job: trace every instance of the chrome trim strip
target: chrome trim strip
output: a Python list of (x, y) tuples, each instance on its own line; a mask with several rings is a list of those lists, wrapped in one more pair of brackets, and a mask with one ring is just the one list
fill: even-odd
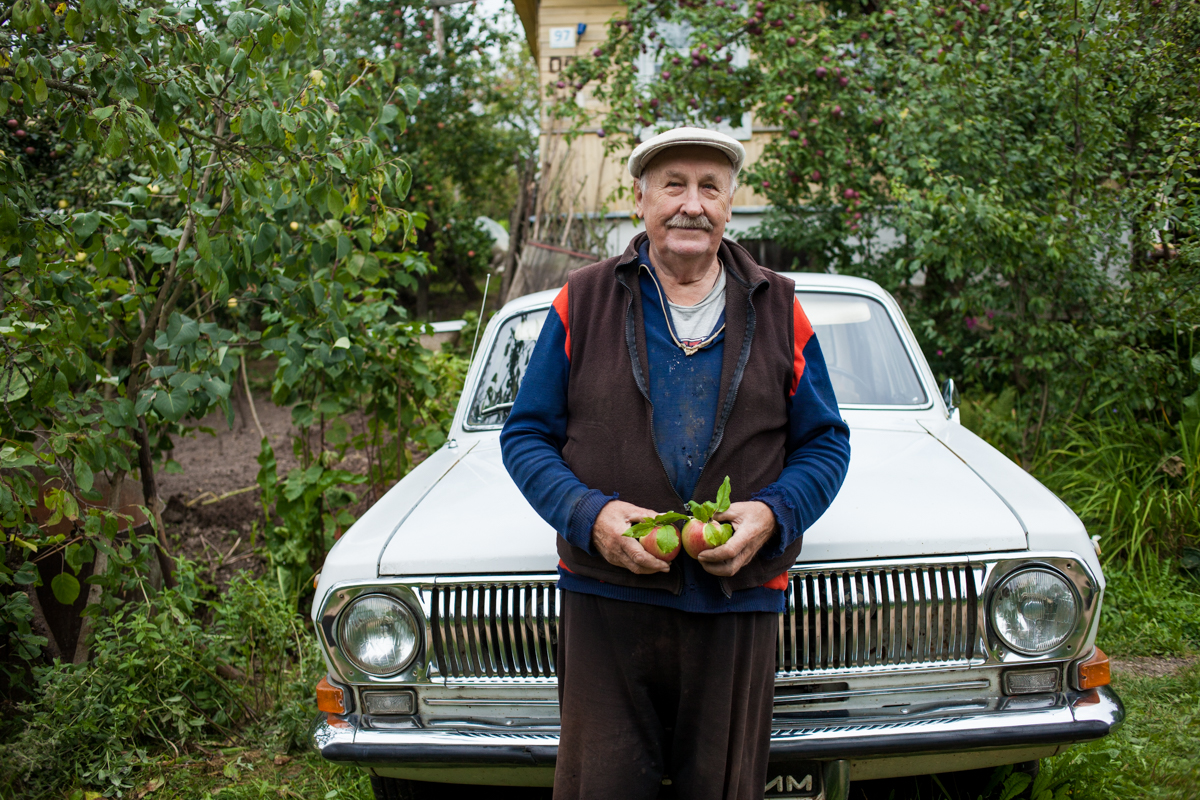
[(558, 699), (511, 699), (477, 698), (454, 699), (434, 698), (430, 698), (420, 701), (426, 705), (433, 706), (465, 706), (470, 707), (485, 706), (558, 706)]
[[(1121, 700), (1106, 686), (1072, 700), (1059, 694), (1044, 708), (1012, 710), (1006, 709), (962, 708), (929, 715), (777, 721), (771, 732), (772, 755), (826, 758), (994, 748), (1033, 743), (1072, 743), (1100, 738), (1121, 726), (1125, 713)], [(312, 737), (316, 750), (331, 761), (382, 764), (427, 763), (434, 761), (462, 764), (501, 763), (525, 767), (552, 766), (556, 753), (559, 733), (554, 725), (500, 726), (469, 720), (440, 720), (439, 729), (419, 728), (368, 729), (354, 725), (355, 715), (332, 726), (322, 714), (313, 726)]]
[(789, 696), (775, 697), (773, 701), (774, 705), (801, 705), (821, 700), (833, 700), (852, 697), (882, 695), (911, 694), (938, 691), (948, 691), (972, 689), (987, 689), (993, 684), (989, 678), (949, 683), (923, 685), (919, 684), (879, 688), (861, 689), (851, 689)]

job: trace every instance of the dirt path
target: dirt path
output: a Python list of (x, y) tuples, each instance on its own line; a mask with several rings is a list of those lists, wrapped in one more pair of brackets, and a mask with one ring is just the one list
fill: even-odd
[(1161, 678), (1176, 674), (1185, 670), (1200, 660), (1200, 656), (1149, 656), (1141, 657), (1111, 658), (1111, 671), (1141, 678)]
[[(190, 427), (192, 434), (175, 438), (171, 457), (183, 470), (173, 474), (161, 469), (157, 475), (160, 496), (165, 502), (164, 521), (177, 553), (209, 566), (205, 579), (222, 588), (239, 570), (249, 569), (253, 574), (261, 574), (265, 567), (265, 561), (250, 549), (262, 542), (261, 522), (262, 517), (256, 480), (261, 442), (257, 429), (247, 415), (237, 414), (231, 430), (223, 413), (217, 412)], [(275, 450), (280, 473), (284, 473), (296, 464), (291, 444), (295, 429), (291, 423), (290, 410), (273, 405), (266, 395), (256, 395), (255, 406), (264, 431)]]

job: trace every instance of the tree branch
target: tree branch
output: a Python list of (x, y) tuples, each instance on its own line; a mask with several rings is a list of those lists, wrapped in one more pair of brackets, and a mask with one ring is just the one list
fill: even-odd
[[(81, 99), (91, 99), (96, 97), (97, 93), (92, 89), (56, 79), (44, 79), (48, 89), (64, 92), (72, 95)], [(14, 80), (14, 71), (10, 68), (0, 68), (0, 78)]]

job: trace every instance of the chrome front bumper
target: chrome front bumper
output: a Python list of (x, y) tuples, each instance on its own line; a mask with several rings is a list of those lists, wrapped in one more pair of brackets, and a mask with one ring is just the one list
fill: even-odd
[[(1011, 698), (1000, 706), (981, 712), (934, 713), (904, 717), (808, 719), (798, 721), (776, 718), (771, 735), (771, 761), (840, 759), (1020, 748), (1038, 745), (1066, 745), (1099, 739), (1116, 729), (1124, 719), (1124, 706), (1109, 686), (1087, 692)], [(498, 726), (473, 726), (468, 729), (428, 729), (417, 726), (378, 729), (350, 714), (346, 719), (321, 716), (312, 733), (316, 749), (329, 761), (372, 767), (395, 765), (438, 765), (468, 767), (553, 767), (559, 738), (557, 728), (505, 729)]]

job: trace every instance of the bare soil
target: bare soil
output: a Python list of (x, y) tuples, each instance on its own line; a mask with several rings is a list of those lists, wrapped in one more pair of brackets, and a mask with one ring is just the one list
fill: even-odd
[(1110, 665), (1113, 672), (1141, 678), (1161, 678), (1170, 676), (1184, 671), (1200, 660), (1200, 656), (1156, 656), (1112, 658)]
[[(157, 474), (159, 493), (165, 504), (163, 516), (174, 553), (208, 566), (205, 579), (221, 589), (241, 570), (260, 576), (267, 565), (262, 554), (264, 516), (257, 479), (261, 439), (247, 406), (238, 409), (231, 429), (223, 413), (213, 413), (189, 428), (189, 434), (176, 438), (170, 457), (183, 471), (169, 472), (161, 468)], [(274, 406), (266, 392), (254, 392), (254, 405), (265, 435), (274, 451), (280, 478), (300, 464), (293, 451), (293, 441), (298, 432), (291, 420), (291, 409)], [(337, 467), (362, 474), (367, 472), (368, 461), (363, 453), (351, 450)], [(375, 487), (374, 497), (369, 487), (358, 487), (361, 501), (349, 510), (357, 518), (387, 487)], [(364, 424), (362, 419), (347, 420), (356, 431)]]
[[(258, 576), (266, 566), (262, 556), (250, 548), (261, 544), (263, 515), (256, 480), (261, 442), (258, 430), (246, 414), (237, 414), (231, 430), (223, 413), (211, 414), (189, 430), (191, 434), (176, 438), (171, 457), (183, 470), (174, 474), (161, 469), (157, 475), (159, 493), (167, 505), (162, 516), (176, 554), (209, 565), (208, 580), (222, 588), (238, 571), (247, 570)], [(274, 449), (281, 474), (297, 464), (290, 445), (295, 431), (288, 409), (274, 406), (266, 395), (258, 394), (254, 402), (263, 430)]]

